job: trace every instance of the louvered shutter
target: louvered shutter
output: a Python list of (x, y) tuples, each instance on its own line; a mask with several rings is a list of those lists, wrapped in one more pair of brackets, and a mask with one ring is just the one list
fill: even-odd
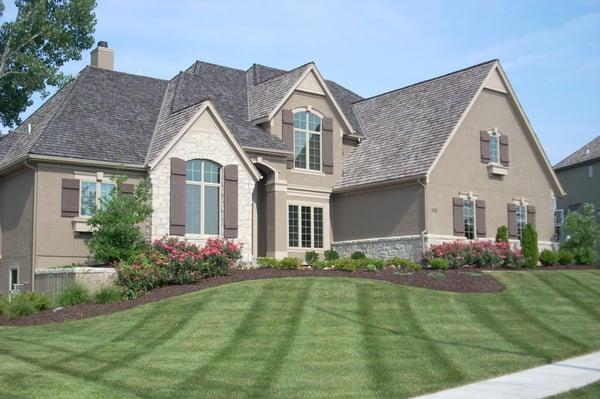
[(481, 200), (476, 200), (476, 231), (478, 237), (486, 237), (486, 205), (485, 201)]
[(463, 208), (464, 200), (461, 198), (453, 198), (453, 230), (455, 235), (459, 236), (465, 234), (464, 225), (464, 212)]
[(503, 166), (509, 166), (509, 140), (508, 136), (504, 135), (500, 135), (500, 146), (499, 150), (500, 154), (500, 161)]
[(172, 235), (185, 236), (186, 200), (186, 163), (184, 160), (177, 158), (171, 158), (170, 191), (170, 234)]
[[(293, 135), (294, 131), (293, 124), (293, 114), (291, 110), (282, 110), (282, 140), (291, 150), (294, 154), (294, 139)], [(287, 159), (286, 164), (288, 169), (292, 169), (294, 165), (294, 155), (291, 159)]]
[(491, 158), (490, 157), (490, 136), (487, 131), (482, 130), (481, 132), (480, 130), (480, 136), (481, 162), (486, 164), (490, 162)]
[(516, 214), (517, 212), (517, 205), (510, 203), (507, 206), (508, 230), (509, 238), (514, 239), (518, 239), (517, 224)]
[(70, 179), (66, 178), (62, 179), (61, 202), (61, 217), (75, 217), (79, 216), (80, 181), (77, 179)]
[(536, 227), (536, 207), (531, 205), (528, 205), (527, 208), (527, 223), (531, 225), (535, 230)]
[(224, 168), (224, 238), (238, 238), (238, 165), (226, 165)]
[(322, 137), (323, 141), (322, 146), (323, 153), (322, 156), (322, 160), (323, 172), (328, 174), (332, 174), (334, 165), (333, 158), (334, 158), (333, 149), (333, 122), (332, 118), (322, 118)]

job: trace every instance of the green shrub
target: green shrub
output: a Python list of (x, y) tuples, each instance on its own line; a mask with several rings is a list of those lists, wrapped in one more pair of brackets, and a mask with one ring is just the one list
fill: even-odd
[(210, 277), (228, 275), (230, 271), (230, 267), (231, 261), (227, 256), (220, 254), (214, 254), (200, 261), (198, 265), (200, 273), (203, 278)]
[(386, 266), (393, 266), (404, 269), (408, 271), (415, 271), (421, 269), (421, 265), (413, 260), (404, 258), (397, 257), (393, 257), (386, 260), (385, 263)]
[(351, 254), (350, 258), (354, 260), (365, 259), (366, 257), (366, 255), (361, 251), (356, 251)]
[(299, 258), (295, 257), (284, 257), (279, 263), (279, 268), (282, 269), (289, 269), (293, 270), (298, 269), (301, 267), (301, 261)]
[(312, 268), (317, 269), (324, 269), (328, 267), (329, 267), (329, 262), (328, 262), (324, 260), (316, 260), (311, 266)]
[(553, 266), (557, 264), (558, 262), (558, 254), (556, 251), (549, 249), (545, 249), (539, 254), (539, 259), (544, 266)]
[(567, 249), (560, 249), (558, 252), (558, 262), (562, 265), (570, 265), (574, 263), (575, 261), (575, 257), (571, 251)]
[(50, 297), (46, 295), (33, 292), (29, 292), (15, 295), (5, 308), (5, 314), (11, 319), (31, 315), (43, 310), (49, 309), (52, 305), (52, 301)]
[(434, 269), (445, 270), (449, 269), (451, 265), (449, 260), (445, 258), (434, 258), (428, 261), (428, 263), (430, 267)]
[(357, 259), (353, 259), (357, 262), (358, 268), (364, 268), (368, 265), (371, 264), (377, 268), (377, 269), (381, 269), (383, 268), (385, 264), (383, 260), (373, 258), (369, 258), (365, 257), (366, 258)]
[(305, 260), (308, 265), (312, 265), (315, 262), (319, 260), (319, 254), (315, 251), (307, 251), (305, 254)]
[(499, 227), (498, 227), (495, 240), (497, 242), (509, 242), (508, 231), (508, 230), (507, 226), (503, 225)]
[(60, 306), (68, 306), (86, 303), (90, 302), (90, 295), (88, 291), (85, 287), (80, 284), (76, 283), (72, 283), (64, 287), (59, 293), (57, 301)]
[(360, 266), (360, 264), (358, 260), (350, 258), (344, 257), (345, 258), (340, 258), (336, 260), (332, 261), (332, 265), (335, 269), (345, 271), (352, 272), (357, 270)]
[(340, 257), (338, 252), (332, 249), (331, 249), (324, 251), (324, 256), (325, 260), (330, 261), (338, 259)]
[(522, 235), (521, 242), (521, 246), (522, 252), (525, 262), (525, 267), (531, 268), (535, 268), (538, 264), (539, 255), (538, 242), (538, 237), (537, 233), (531, 224), (527, 224), (524, 229)]
[(584, 265), (595, 265), (598, 260), (598, 253), (592, 248), (587, 247), (578, 248), (573, 250), (574, 257), (577, 264)]
[(267, 268), (278, 268), (279, 266), (279, 262), (276, 258), (272, 257), (258, 257), (257, 260), (257, 264), (262, 267)]
[(121, 289), (115, 285), (109, 284), (111, 285), (102, 286), (99, 291), (95, 293), (94, 298), (94, 302), (98, 304), (108, 304), (117, 302), (123, 297), (123, 293)]
[(131, 261), (145, 249), (147, 245), (145, 236), (140, 230), (139, 225), (147, 219), (152, 213), (150, 202), (150, 185), (148, 179), (142, 179), (138, 184), (133, 195), (121, 193), (121, 189), (128, 177), (120, 176), (115, 179), (116, 185), (109, 199), (101, 199), (101, 204), (94, 212), (88, 223), (91, 227), (93, 232), (91, 238), (87, 243), (93, 258), (99, 262), (106, 263), (114, 261)]
[(564, 236), (567, 237), (563, 247), (573, 251), (579, 248), (596, 248), (600, 241), (600, 226), (596, 216), (593, 204), (585, 203), (579, 212), (575, 212), (571, 211), (567, 213), (563, 227), (564, 231)]
[(134, 298), (143, 293), (165, 284), (167, 279), (166, 272), (157, 265), (150, 262), (146, 256), (142, 255), (130, 262), (122, 262), (116, 266), (117, 276), (116, 284), (123, 289), (124, 295), (128, 298)]
[(377, 266), (371, 263), (370, 263), (365, 266), (365, 270), (369, 271), (370, 272), (376, 272), (378, 270)]
[(7, 299), (3, 298), (0, 294), (0, 315), (5, 314), (6, 314), (9, 303)]

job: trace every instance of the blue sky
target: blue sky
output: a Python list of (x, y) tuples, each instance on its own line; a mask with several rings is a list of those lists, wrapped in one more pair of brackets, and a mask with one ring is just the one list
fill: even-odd
[[(254, 62), (282, 68), (292, 68), (313, 60), (323, 75), (367, 97), (494, 58), (500, 60), (552, 163), (556, 163), (576, 149), (600, 134), (600, 0), (574, 1), (405, 1), (264, 1), (202, 1), (98, 0), (96, 40), (105, 40), (116, 50), (116, 70), (168, 79), (191, 64), (195, 59), (246, 69)], [(75, 74), (89, 62), (89, 53), (85, 52), (81, 61), (69, 63), (63, 70)], [(14, 16), (14, 7), (7, 3), (7, 18)], [(40, 105), (38, 98), (24, 116)]]

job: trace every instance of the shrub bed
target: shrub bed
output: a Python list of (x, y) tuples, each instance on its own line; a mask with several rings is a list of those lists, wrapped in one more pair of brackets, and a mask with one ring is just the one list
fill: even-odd
[(501, 241), (497, 242), (487, 241), (462, 241), (459, 240), (440, 244), (432, 245), (429, 250), (424, 256), (424, 263), (431, 264), (432, 259), (441, 258), (447, 259), (449, 263), (449, 268), (468, 267), (476, 267), (497, 268), (501, 267), (510, 268), (519, 268), (523, 266), (524, 262), (520, 249), (512, 249), (509, 243)]

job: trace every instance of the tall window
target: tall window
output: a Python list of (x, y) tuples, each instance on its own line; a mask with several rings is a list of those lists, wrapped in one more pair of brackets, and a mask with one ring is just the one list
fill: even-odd
[(80, 183), (80, 216), (90, 216), (93, 214), (97, 207), (101, 206), (103, 200), (108, 200), (112, 195), (113, 190), (115, 187), (115, 183), (110, 183), (94, 181), (88, 181), (82, 180)]
[(289, 247), (314, 248), (323, 248), (323, 208), (297, 205), (288, 205), (288, 243)]
[(475, 227), (475, 212), (474, 201), (471, 199), (465, 199), (463, 203), (463, 216), (465, 236), (468, 239), (473, 239), (475, 234), (474, 235)]
[(18, 283), (18, 269), (14, 268), (10, 269), (10, 281), (9, 286), (10, 284), (10, 290), (13, 291)]
[(214, 235), (218, 235), (220, 228), (220, 193), (221, 167), (217, 164), (211, 161), (205, 160), (191, 160), (186, 163), (186, 233), (191, 234)]
[(294, 113), (294, 152), (295, 160), (294, 164), (295, 168), (319, 171), (321, 170), (321, 118), (317, 115), (310, 112), (301, 111)]
[(524, 205), (521, 205), (517, 206), (516, 216), (517, 222), (517, 234), (519, 241), (522, 237), (523, 231), (524, 230), (527, 223), (527, 207)]
[(489, 147), (490, 153), (490, 162), (493, 163), (498, 163), (500, 162), (499, 149), (499, 136), (497, 135), (491, 135), (489, 144), (490, 148)]
[(588, 179), (592, 179), (594, 175), (593, 165), (588, 165), (587, 168), (587, 177)]

